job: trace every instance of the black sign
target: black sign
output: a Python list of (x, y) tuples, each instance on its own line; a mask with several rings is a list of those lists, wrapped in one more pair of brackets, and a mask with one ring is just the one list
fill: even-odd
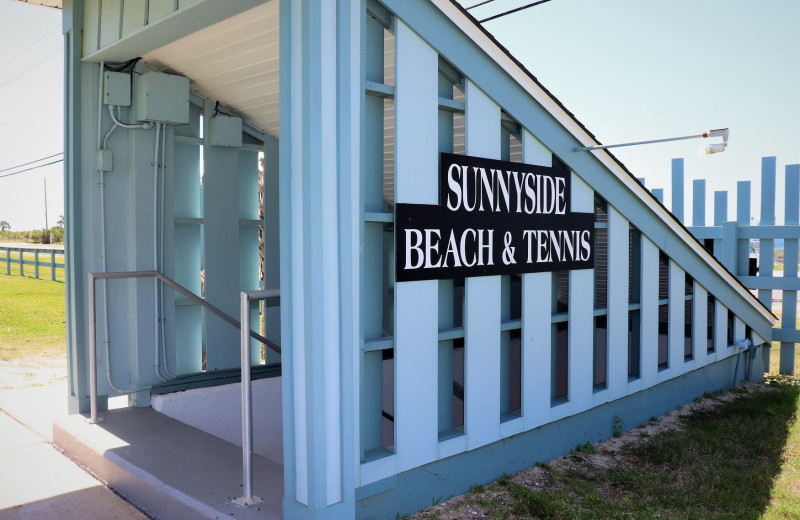
[(395, 204), (396, 278), (397, 282), (408, 281), (593, 268), (594, 230), (594, 213), (573, 213), (570, 209), (570, 170), (441, 153), (440, 158), (440, 205)]

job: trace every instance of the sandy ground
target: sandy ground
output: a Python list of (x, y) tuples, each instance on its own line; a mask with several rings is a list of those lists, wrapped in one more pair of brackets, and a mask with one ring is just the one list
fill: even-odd
[[(682, 429), (681, 418), (697, 411), (713, 409), (723, 403), (733, 401), (756, 391), (769, 390), (767, 385), (755, 383), (745, 383), (735, 389), (713, 397), (706, 397), (633, 429), (617, 437), (595, 444), (598, 452), (594, 454), (580, 453), (572, 453), (548, 462), (549, 467), (564, 470), (575, 464), (580, 464), (584, 467), (610, 468), (620, 463), (619, 452), (624, 446), (633, 446), (643, 443), (650, 437), (662, 432)], [(492, 518), (491, 513), (473, 500), (469, 494), (453, 498), (410, 517), (414, 520), (432, 519), (453, 520)], [(561, 486), (554, 477), (552, 472), (538, 466), (534, 466), (510, 477), (513, 482), (526, 486), (535, 491), (546, 490)], [(500, 500), (500, 506), (511, 505), (507, 496), (501, 491), (490, 491), (487, 485), (481, 495), (482, 499), (490, 500), (495, 499)]]
[(51, 385), (66, 381), (67, 377), (67, 364), (65, 355), (45, 356), (22, 358), (5, 361), (0, 360), (0, 390), (15, 389), (27, 387)]

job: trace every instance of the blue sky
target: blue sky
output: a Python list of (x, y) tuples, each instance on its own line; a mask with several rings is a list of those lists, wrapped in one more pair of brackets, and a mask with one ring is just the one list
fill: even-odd
[[(614, 153), (639, 177), (644, 177), (648, 187), (664, 187), (669, 198), (670, 159), (685, 157), (687, 212), (691, 205), (691, 179), (707, 178), (709, 206), (713, 190), (729, 189), (729, 216), (735, 216), (735, 187), (738, 180), (753, 180), (753, 215), (757, 217), (761, 156), (777, 156), (779, 200), (783, 198), (784, 165), (800, 163), (800, 46), (795, 25), (800, 18), (800, 3), (795, 0), (730, 0), (723, 2), (688, 0), (652, 1), (630, 0), (554, 0), (484, 24), (604, 144), (691, 134), (726, 126), (731, 128), (730, 146), (725, 153), (700, 158), (695, 151), (702, 141), (688, 141), (617, 149)], [(0, 125), (0, 169), (63, 151), (62, 113), (63, 63), (61, 54), (60, 11), (7, 0), (0, 0), (0, 97), (5, 103)], [(0, 220), (8, 220), (14, 230), (44, 227), (43, 177), (47, 179), (50, 226), (63, 214), (63, 183), (60, 164), (0, 179)], [(480, 18), (528, 3), (530, 0), (497, 0), (471, 12)], [(479, 0), (461, 0), (466, 7)]]
[[(484, 24), (602, 143), (609, 144), (699, 133), (710, 128), (731, 127), (730, 146), (724, 153), (700, 157), (695, 153), (702, 139), (615, 149), (613, 153), (650, 187), (664, 187), (669, 202), (671, 158), (685, 157), (687, 219), (691, 205), (691, 179), (707, 178), (707, 219), (711, 219), (711, 191), (729, 190), (729, 218), (735, 218), (735, 192), (737, 180), (752, 180), (753, 216), (759, 215), (761, 156), (777, 156), (779, 207), (783, 205), (785, 164), (800, 164), (800, 41), (797, 36), (800, 2), (793, 0), (728, 0), (724, 2), (689, 0), (652, 1), (630, 0), (554, 0)], [(499, 0), (470, 11), (479, 19), (526, 4), (531, 0)], [(465, 7), (477, 4), (480, 0), (460, 0)]]

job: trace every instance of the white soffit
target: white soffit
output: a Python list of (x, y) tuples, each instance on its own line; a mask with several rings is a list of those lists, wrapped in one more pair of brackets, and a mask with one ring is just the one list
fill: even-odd
[(265, 3), (170, 43), (143, 56), (144, 62), (160, 72), (186, 75), (191, 81), (191, 89), (207, 99), (218, 101), (224, 108), (233, 112), (264, 132), (277, 138), (279, 133), (279, 0), (270, 0)]
[[(584, 146), (594, 146), (599, 144), (576, 119), (563, 108), (559, 103), (528, 75), (521, 67), (460, 9), (449, 0), (430, 0), (438, 8), (502, 68), (513, 78), (564, 127)], [(586, 153), (593, 153), (604, 166), (621, 180), (626, 187), (640, 198), (679, 237), (699, 256), (712, 265), (720, 265), (717, 259), (698, 243), (687, 229), (676, 222), (672, 214), (661, 205), (654, 204), (650, 193), (619, 165), (607, 150), (593, 150)], [(734, 275), (724, 269), (719, 269), (719, 274), (742, 297), (758, 310), (760, 314), (772, 324), (776, 321), (774, 315), (761, 304), (756, 297), (745, 288)]]

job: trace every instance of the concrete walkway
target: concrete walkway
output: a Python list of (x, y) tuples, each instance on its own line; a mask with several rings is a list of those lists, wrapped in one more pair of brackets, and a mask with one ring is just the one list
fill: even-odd
[(0, 520), (34, 519), (39, 520), (57, 519), (62, 520), (148, 520), (146, 516), (66, 457), (52, 446), (52, 424), (55, 417), (66, 414), (66, 386), (60, 385), (0, 391)]

